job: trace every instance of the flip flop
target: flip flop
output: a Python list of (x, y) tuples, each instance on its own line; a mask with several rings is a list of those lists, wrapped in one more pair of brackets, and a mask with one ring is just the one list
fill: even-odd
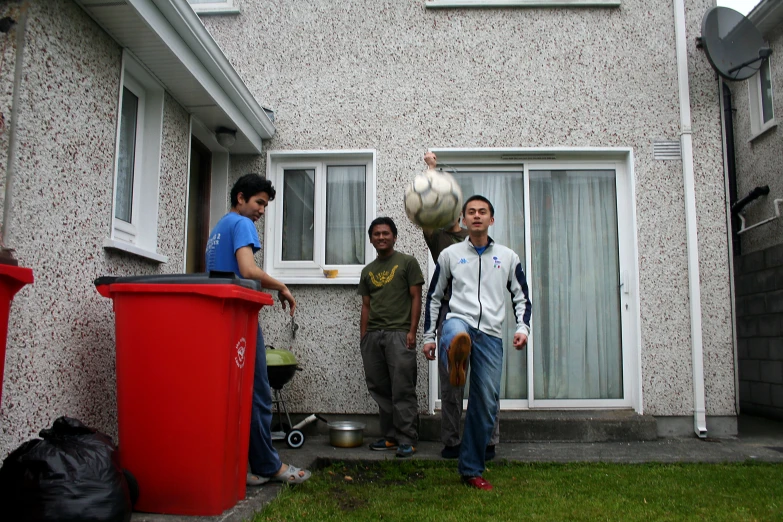
[(266, 477), (259, 476), (252, 473), (247, 473), (246, 481), (246, 485), (254, 487), (256, 486), (260, 486), (270, 481), (270, 479)]
[[(311, 478), (311, 472), (308, 470), (301, 470), (292, 465), (289, 464), (287, 470), (273, 477), (265, 478), (270, 482), (294, 484), (300, 484)], [(300, 471), (304, 472), (303, 476), (298, 475)]]

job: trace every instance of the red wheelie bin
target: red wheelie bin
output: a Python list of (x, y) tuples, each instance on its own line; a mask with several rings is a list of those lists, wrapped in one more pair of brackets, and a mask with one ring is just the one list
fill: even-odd
[(2, 389), (9, 316), (11, 302), (15, 294), (23, 287), (28, 284), (32, 284), (34, 279), (32, 269), (20, 267), (14, 265), (0, 264), (0, 404), (2, 400)]
[(112, 299), (115, 314), (117, 402), (120, 464), (136, 477), (139, 487), (138, 511), (187, 515), (218, 515), (245, 497), (251, 407), (258, 313), (262, 306), (273, 304), (272, 296), (262, 292), (257, 282), (230, 276), (210, 277), (206, 274), (188, 274), (103, 278), (94, 281), (99, 293)]

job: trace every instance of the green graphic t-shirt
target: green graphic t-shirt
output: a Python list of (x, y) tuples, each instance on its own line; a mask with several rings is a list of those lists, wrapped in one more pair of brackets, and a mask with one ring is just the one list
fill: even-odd
[(409, 291), (410, 287), (424, 284), (424, 280), (420, 267), (416, 259), (412, 256), (395, 251), (390, 257), (382, 259), (377, 259), (368, 264), (362, 271), (358, 291), (359, 295), (370, 297), (370, 306), (367, 331), (385, 330), (398, 331), (409, 331), (411, 324), (411, 299)]

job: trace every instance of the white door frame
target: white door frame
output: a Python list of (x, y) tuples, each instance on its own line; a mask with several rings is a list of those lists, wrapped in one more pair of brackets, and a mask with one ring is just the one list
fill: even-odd
[[(513, 172), (523, 171), (525, 226), (525, 268), (528, 275), (532, 264), (530, 220), (529, 179), (531, 170), (562, 170), (578, 168), (584, 170), (614, 170), (617, 196), (619, 277), (621, 314), (621, 342), (623, 373), (623, 399), (580, 399), (536, 400), (534, 396), (533, 350), (527, 350), (528, 384), (528, 399), (501, 399), (501, 410), (554, 409), (602, 409), (631, 408), (642, 414), (640, 346), (641, 348), (638, 254), (638, 238), (636, 220), (635, 185), (633, 166), (633, 151), (629, 148), (574, 149), (434, 149), (441, 163), (462, 170), (479, 170)], [(429, 412), (440, 408), (437, 361), (429, 361)], [(530, 293), (533, 304), (532, 329), (530, 343), (534, 345), (536, 289), (531, 284)], [(434, 263), (428, 258), (429, 280), (434, 272)]]

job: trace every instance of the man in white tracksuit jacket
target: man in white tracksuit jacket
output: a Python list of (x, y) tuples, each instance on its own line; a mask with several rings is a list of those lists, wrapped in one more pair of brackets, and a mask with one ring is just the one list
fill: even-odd
[(466, 239), (443, 250), (438, 259), (427, 297), (425, 314), (423, 351), (428, 360), (435, 360), (436, 322), (444, 292), (451, 283), (450, 311), (442, 325), (440, 355), (440, 364), (447, 364), (450, 382), (454, 386), (465, 385), (467, 363), (472, 368), (467, 412), (459, 459), (458, 471), (467, 485), (484, 490), (492, 490), (492, 485), (481, 477), (485, 467), (485, 452), (497, 416), (503, 358), (502, 327), (505, 316), (505, 291), (511, 292), (517, 326), (512, 345), (519, 350), (526, 345), (530, 329), (531, 305), (525, 275), (518, 256), (509, 248), (494, 243), (488, 234), (488, 227), (494, 223), (494, 207), (484, 196), (471, 196), (463, 206), (463, 222), (470, 233)]

